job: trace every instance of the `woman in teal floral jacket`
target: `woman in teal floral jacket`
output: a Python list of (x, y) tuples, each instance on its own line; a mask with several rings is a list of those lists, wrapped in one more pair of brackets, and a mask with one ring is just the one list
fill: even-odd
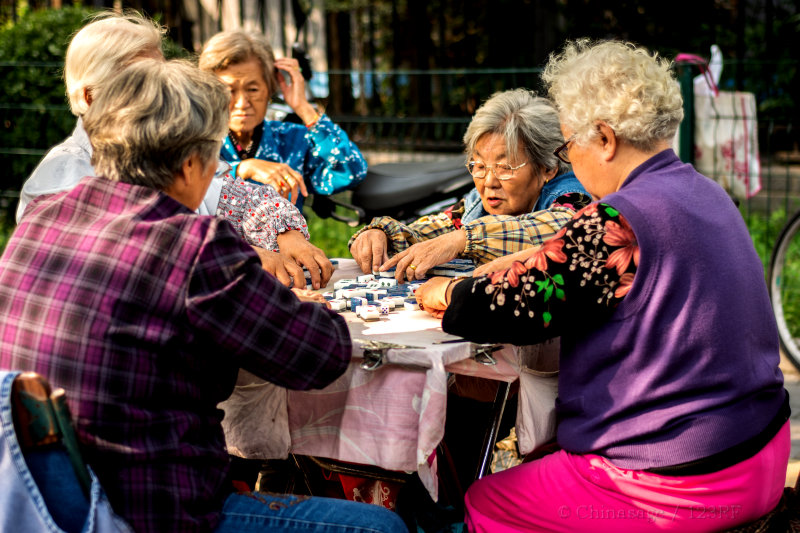
[[(263, 35), (238, 30), (222, 32), (211, 38), (204, 47), (199, 59), (199, 68), (215, 73), (231, 90), (229, 133), (221, 150), (221, 157), (233, 165), (236, 176), (246, 180), (270, 184), (300, 208), (309, 191), (315, 194), (330, 195), (355, 186), (366, 177), (367, 165), (361, 153), (345, 132), (324, 114), (320, 115), (306, 99), (305, 82), (297, 60), (290, 58), (275, 59), (271, 47)], [(304, 125), (264, 119), (270, 99), (280, 90), (287, 103), (302, 120)]]

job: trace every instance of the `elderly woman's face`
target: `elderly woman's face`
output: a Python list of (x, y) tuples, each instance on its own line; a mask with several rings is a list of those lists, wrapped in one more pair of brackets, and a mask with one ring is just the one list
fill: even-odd
[[(477, 190), (481, 198), (484, 208), (489, 214), (518, 216), (530, 212), (539, 196), (545, 179), (532, 164), (525, 159), (512, 157), (506, 153), (506, 145), (505, 140), (501, 135), (494, 133), (488, 133), (479, 138), (475, 146), (475, 150), (471, 157), (472, 161), (490, 167), (483, 178), (473, 178)], [(504, 180), (498, 179), (494, 170), (494, 165), (501, 164), (508, 164), (515, 167), (527, 163), (514, 171), (510, 179)]]
[(261, 64), (256, 58), (247, 61), (232, 65), (227, 68), (216, 71), (216, 75), (229, 87), (231, 94), (229, 129), (235, 133), (250, 133), (264, 120), (270, 96), (263, 72)]

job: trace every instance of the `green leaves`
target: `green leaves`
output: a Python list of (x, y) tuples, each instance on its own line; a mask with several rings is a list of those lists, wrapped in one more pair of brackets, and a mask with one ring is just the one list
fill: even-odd
[[(66, 51), (73, 34), (86, 23), (94, 10), (79, 6), (70, 6), (65, 8), (28, 11), (15, 23), (0, 27), (0, 167), (5, 170), (0, 190), (18, 190), (49, 148), (65, 139), (75, 126), (76, 119), (69, 110), (62, 76)], [(165, 38), (164, 49), (166, 57), (189, 57), (188, 51)]]
[(535, 281), (539, 293), (544, 292), (543, 302), (547, 302), (555, 292), (556, 299), (565, 300), (565, 292), (560, 286), (564, 286), (564, 280), (562, 274), (558, 274), (554, 276), (540, 281)]
[(48, 148), (67, 137), (75, 124), (75, 118), (68, 109), (62, 75), (65, 52), (71, 35), (82, 25), (91, 11), (85, 8), (71, 6), (63, 9), (28, 11), (16, 24), (0, 28), (0, 114), (0, 166), (6, 170), (6, 178), (0, 185), (0, 189), (18, 190)]

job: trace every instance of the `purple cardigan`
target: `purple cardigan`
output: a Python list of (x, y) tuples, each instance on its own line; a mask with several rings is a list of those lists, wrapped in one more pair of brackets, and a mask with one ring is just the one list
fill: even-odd
[(765, 285), (763, 269), (740, 213), (721, 187), (679, 160), (670, 149), (651, 158), (632, 172), (619, 191), (602, 199), (630, 221), (642, 254), (633, 286), (608, 322), (581, 336), (563, 335), (558, 405), (558, 441), (565, 450), (577, 453), (601, 453), (622, 468), (643, 469), (673, 465), (705, 458), (751, 438), (763, 430), (778, 411), (785, 397), (779, 362), (778, 336)]

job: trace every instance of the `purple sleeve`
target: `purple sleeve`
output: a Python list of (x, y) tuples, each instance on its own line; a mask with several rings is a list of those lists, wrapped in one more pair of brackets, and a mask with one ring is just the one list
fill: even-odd
[(352, 350), (349, 332), (344, 318), (316, 303), (301, 302), (292, 291), (281, 285), (276, 278), (264, 271), (258, 258), (225, 224), (215, 221), (193, 267), (187, 295), (188, 318), (195, 330), (211, 336), (220, 350), (220, 356), (234, 358), (240, 367), (281, 386), (300, 390), (323, 387), (343, 373), (350, 359)]

